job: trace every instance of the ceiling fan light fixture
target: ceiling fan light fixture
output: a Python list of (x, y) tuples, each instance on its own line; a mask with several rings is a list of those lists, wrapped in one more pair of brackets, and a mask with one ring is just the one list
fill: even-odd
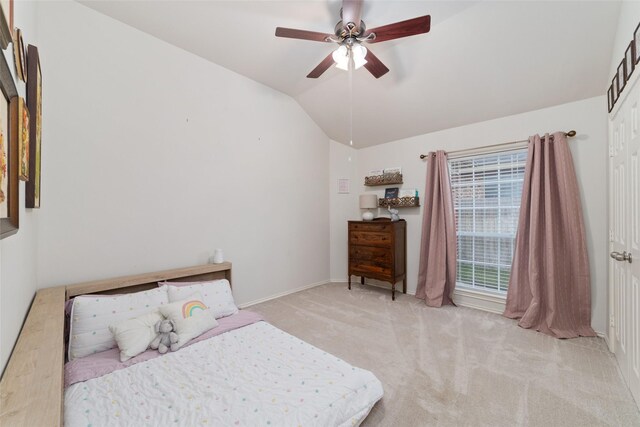
[(332, 57), (335, 63), (337, 68), (344, 70), (348, 70), (349, 62), (349, 51), (347, 47), (342, 45), (332, 53)]
[(367, 49), (359, 44), (352, 47), (352, 54), (354, 63), (354, 67), (356, 70), (360, 68), (368, 62), (365, 58), (367, 53)]

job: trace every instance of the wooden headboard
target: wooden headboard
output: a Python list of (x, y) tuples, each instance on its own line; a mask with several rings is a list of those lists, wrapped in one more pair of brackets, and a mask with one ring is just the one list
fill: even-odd
[(200, 281), (227, 278), (231, 284), (231, 263), (210, 264), (95, 281), (38, 290), (0, 382), (0, 425), (5, 426), (31, 425), (36, 426), (63, 426), (64, 348), (64, 309), (65, 301), (78, 295), (91, 294), (129, 293), (157, 287), (157, 281)]

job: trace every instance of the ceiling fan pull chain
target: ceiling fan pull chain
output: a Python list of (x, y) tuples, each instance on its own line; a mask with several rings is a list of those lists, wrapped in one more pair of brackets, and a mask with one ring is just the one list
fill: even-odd
[(350, 146), (353, 146), (353, 70), (353, 65), (350, 57), (349, 64), (348, 78), (349, 80), (349, 101), (350, 117), (349, 122), (350, 136)]

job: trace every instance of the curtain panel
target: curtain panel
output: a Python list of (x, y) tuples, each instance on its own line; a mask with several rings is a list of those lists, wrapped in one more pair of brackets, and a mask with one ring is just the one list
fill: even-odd
[(590, 275), (584, 224), (579, 189), (570, 150), (564, 133), (556, 133), (551, 137), (547, 133), (543, 139), (538, 135), (530, 137), (520, 213), (512, 269), (510, 277), (504, 316), (519, 320), (519, 326), (533, 329), (558, 338), (571, 338), (581, 336), (596, 336), (591, 325)]
[(417, 298), (424, 299), (427, 305), (437, 307), (448, 304), (454, 305), (452, 297), (456, 281), (456, 230), (453, 201), (448, 165), (447, 155), (443, 150), (428, 154), (421, 243), (418, 283), (416, 294)]

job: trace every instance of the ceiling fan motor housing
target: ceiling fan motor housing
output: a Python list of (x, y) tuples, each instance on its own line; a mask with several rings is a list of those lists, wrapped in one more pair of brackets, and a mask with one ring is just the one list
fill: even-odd
[(353, 32), (356, 28), (354, 23), (343, 24), (342, 20), (337, 23), (335, 27), (334, 32), (336, 36), (341, 38), (354, 37), (360, 37), (365, 33), (366, 27), (365, 23), (361, 19), (359, 29), (357, 32)]

